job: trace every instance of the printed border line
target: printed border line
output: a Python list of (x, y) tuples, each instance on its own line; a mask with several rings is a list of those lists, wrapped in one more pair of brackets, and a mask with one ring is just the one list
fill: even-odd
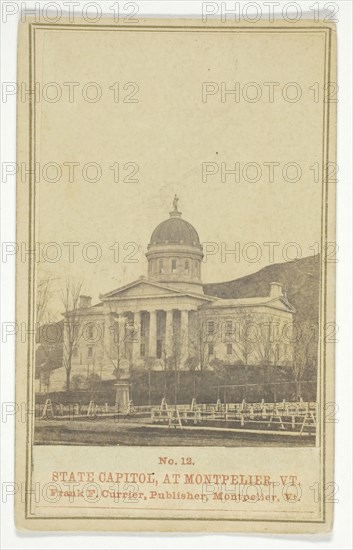
[[(29, 23), (29, 80), (31, 89), (36, 72), (35, 57), (35, 32), (37, 28), (48, 28), (52, 30), (73, 30), (78, 29), (124, 31), (155, 32), (219, 32), (229, 31), (235, 33), (251, 30), (258, 33), (268, 32), (301, 33), (319, 33), (324, 32), (325, 38), (324, 85), (326, 85), (326, 56), (328, 52), (328, 75), (331, 75), (331, 39), (332, 27), (297, 27), (293, 29), (285, 27), (264, 27), (258, 28), (253, 26), (239, 27), (213, 27), (187, 26), (183, 27), (150, 25), (131, 27), (116, 25), (65, 24)], [(326, 513), (326, 503), (323, 496), (320, 501), (323, 505), (323, 519), (315, 521), (297, 520), (289, 520), (222, 518), (178, 518), (114, 517), (99, 517), (95, 516), (75, 517), (38, 517), (31, 514), (31, 486), (33, 470), (33, 436), (34, 426), (32, 418), (27, 424), (26, 466), (27, 491), (25, 498), (25, 518), (33, 520), (70, 519), (74, 520), (81, 519), (128, 520), (132, 519), (155, 520), (224, 521), (240, 521), (290, 523), (325, 523)], [(35, 187), (33, 183), (33, 166), (35, 166), (36, 142), (36, 106), (31, 94), (29, 105), (29, 158), (31, 168), (29, 182), (29, 240), (32, 245), (35, 230)], [(29, 339), (27, 357), (29, 362), (27, 370), (27, 399), (33, 408), (34, 384), (33, 372), (34, 358), (33, 330)], [(28, 311), (29, 326), (34, 328), (35, 280), (35, 266), (30, 254), (29, 263)], [(323, 169), (322, 206), (321, 204), (322, 220), (321, 242), (327, 244), (328, 219), (328, 206), (326, 198), (328, 190), (328, 173)], [(330, 104), (327, 108), (323, 100), (323, 120), (327, 122), (323, 127), (323, 161), (326, 142), (326, 162), (328, 162), (329, 148), (329, 124)], [(327, 266), (325, 261), (326, 255), (326, 247), (322, 247), (320, 280), (321, 294), (327, 290)], [(323, 460), (321, 464), (323, 480), (325, 486), (326, 432), (325, 421), (323, 427), (323, 437), (320, 443), (320, 456), (323, 450)], [(323, 388), (320, 382), (320, 392), (323, 393), (322, 408), (326, 400), (326, 353), (320, 363), (320, 371), (324, 366), (323, 379)], [(327, 298), (324, 293), (323, 304), (321, 295), (321, 311), (323, 305), (323, 318), (327, 319)], [(319, 351), (322, 352), (322, 344), (322, 338), (319, 344)], [(323, 414), (321, 414), (320, 427), (322, 427)], [(323, 222), (325, 218), (325, 229), (323, 232)], [(327, 33), (329, 39), (327, 48)]]

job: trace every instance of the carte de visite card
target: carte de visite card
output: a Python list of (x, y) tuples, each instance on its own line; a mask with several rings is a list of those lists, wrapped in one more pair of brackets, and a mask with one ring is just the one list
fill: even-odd
[(29, 21), (20, 25), (18, 59), (17, 298), (17, 353), (16, 520), (18, 528), (33, 530), (78, 530), (315, 533), (331, 530), (335, 487), (333, 472), (335, 296), (336, 76), (336, 26), (317, 21), (240, 23), (211, 20), (142, 19), (117, 23), (108, 19), (97, 23)]

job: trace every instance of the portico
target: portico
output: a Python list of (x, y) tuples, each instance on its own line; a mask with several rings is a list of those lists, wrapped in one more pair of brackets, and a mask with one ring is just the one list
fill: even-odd
[(153, 357), (159, 360), (165, 360), (173, 358), (181, 369), (189, 355), (193, 355), (195, 351), (195, 337), (198, 319), (197, 314), (199, 306), (214, 299), (204, 295), (194, 294), (171, 288), (159, 283), (141, 278), (134, 283), (101, 297), (106, 311), (105, 320), (105, 345), (110, 349), (118, 344), (124, 348), (125, 354), (131, 365), (141, 362), (144, 357)]

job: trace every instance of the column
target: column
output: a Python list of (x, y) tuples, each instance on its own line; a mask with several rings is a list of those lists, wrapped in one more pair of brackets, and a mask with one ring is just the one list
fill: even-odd
[(180, 362), (182, 367), (188, 356), (189, 332), (189, 323), (188, 314), (189, 314), (188, 310), (181, 310), (181, 324), (180, 329), (181, 339), (180, 346), (181, 344), (180, 357), (181, 361)]
[(165, 353), (167, 357), (172, 355), (173, 353), (173, 310), (167, 310), (166, 313), (166, 320), (165, 341)]
[(140, 311), (138, 312), (134, 312), (134, 323), (132, 335), (132, 362), (135, 362), (140, 356), (141, 334), (141, 313)]
[(157, 353), (157, 311), (153, 310), (149, 312), (149, 342), (148, 355), (152, 357), (156, 357)]

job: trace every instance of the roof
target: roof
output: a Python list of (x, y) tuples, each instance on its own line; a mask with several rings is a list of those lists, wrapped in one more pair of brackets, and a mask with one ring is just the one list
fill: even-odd
[[(173, 294), (184, 296), (189, 296), (204, 300), (210, 301), (219, 299), (216, 297), (180, 289), (155, 281), (150, 280), (143, 276), (140, 277), (140, 278), (134, 281), (116, 289), (100, 296), (100, 300), (108, 300), (112, 298), (126, 290), (137, 286), (143, 284), (149, 285), (158, 289), (162, 289), (168, 291)], [(146, 296), (143, 297), (146, 298)]]
[(288, 301), (284, 296), (272, 297), (268, 296), (266, 297), (257, 297), (234, 299), (228, 299), (220, 298), (207, 306), (207, 308), (241, 307), (252, 306), (267, 306), (282, 309), (286, 309), (294, 313), (296, 310)]
[(168, 244), (180, 244), (192, 246), (201, 247), (199, 236), (193, 225), (180, 217), (182, 213), (176, 212), (171, 212), (170, 218), (160, 223), (154, 230), (152, 234), (149, 246)]
[(101, 302), (100, 302), (92, 306), (88, 307), (77, 308), (76, 310), (72, 310), (66, 313), (62, 313), (63, 316), (72, 314), (77, 315), (84, 315), (88, 313), (96, 315), (99, 315), (104, 313), (103, 303)]

